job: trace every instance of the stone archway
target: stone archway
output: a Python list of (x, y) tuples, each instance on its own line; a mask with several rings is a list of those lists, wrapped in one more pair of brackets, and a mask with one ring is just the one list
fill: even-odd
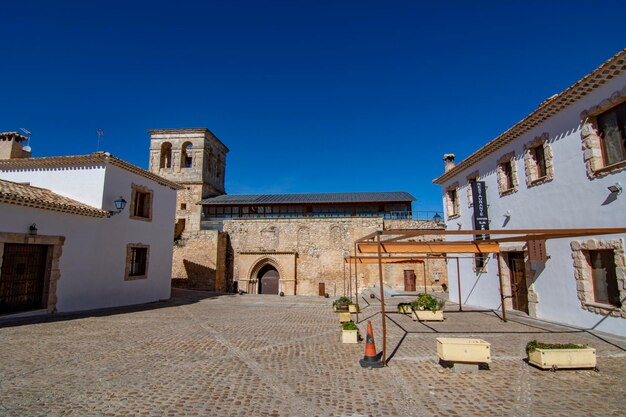
[(257, 274), (258, 286), (257, 294), (275, 294), (275, 295), (279, 293), (279, 286), (280, 276), (278, 271), (275, 267), (268, 263), (261, 268)]

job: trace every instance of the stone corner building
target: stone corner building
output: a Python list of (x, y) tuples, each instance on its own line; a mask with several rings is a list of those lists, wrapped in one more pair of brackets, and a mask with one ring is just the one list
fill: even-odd
[[(377, 230), (390, 229), (433, 229), (443, 227), (432, 220), (415, 220), (411, 207), (414, 197), (405, 192), (226, 195), (224, 184), (227, 147), (206, 128), (193, 129), (167, 129), (151, 130), (150, 171), (182, 185), (184, 189), (178, 191), (172, 274), (174, 286), (224, 292), (238, 289), (250, 293), (298, 295), (312, 295), (326, 292), (332, 295), (341, 295), (347, 291), (348, 270), (343, 258), (353, 253), (355, 240)], [(412, 290), (423, 288), (440, 291), (447, 289), (447, 268), (443, 258), (414, 264), (384, 264), (385, 283), (393, 288)], [(358, 265), (359, 287), (368, 287), (378, 282), (378, 265)]]

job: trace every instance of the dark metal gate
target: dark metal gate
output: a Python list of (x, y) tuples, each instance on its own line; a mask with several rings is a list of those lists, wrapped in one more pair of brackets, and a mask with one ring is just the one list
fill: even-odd
[(274, 269), (270, 269), (265, 272), (260, 278), (260, 294), (278, 294), (279, 280), (279, 276), (278, 272)]
[(43, 301), (47, 254), (48, 246), (44, 245), (12, 244), (5, 244), (0, 275), (0, 313), (9, 313), (45, 307)]

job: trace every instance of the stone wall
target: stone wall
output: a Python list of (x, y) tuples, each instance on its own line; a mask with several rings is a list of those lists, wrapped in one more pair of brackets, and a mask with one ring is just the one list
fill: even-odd
[[(326, 291), (332, 295), (340, 295), (348, 285), (349, 268), (343, 261), (344, 256), (353, 253), (355, 240), (383, 228), (426, 228), (434, 226), (434, 222), (408, 221), (395, 221), (390, 225), (383, 225), (383, 218), (340, 218), (324, 219), (261, 219), (229, 220), (224, 222), (224, 232), (228, 233), (234, 257), (233, 264), (233, 280), (238, 281), (240, 289), (249, 292), (257, 292), (256, 271), (265, 264), (272, 264), (280, 272), (281, 288), (286, 294), (317, 295), (320, 283), (324, 283)], [(433, 288), (441, 289), (441, 284), (447, 284), (447, 270), (445, 261), (439, 259), (412, 264), (384, 264), (384, 280), (386, 284), (401, 290), (404, 285), (403, 270), (414, 270), (419, 291), (425, 280), (429, 290)], [(357, 268), (360, 288), (371, 286), (378, 282), (378, 264), (359, 264)], [(432, 237), (440, 240), (440, 236)]]
[(188, 288), (214, 291), (216, 288), (216, 273), (218, 265), (218, 251), (220, 239), (220, 232), (212, 230), (195, 232), (185, 239), (179, 245), (175, 245), (173, 249), (172, 276), (172, 286), (180, 288)]

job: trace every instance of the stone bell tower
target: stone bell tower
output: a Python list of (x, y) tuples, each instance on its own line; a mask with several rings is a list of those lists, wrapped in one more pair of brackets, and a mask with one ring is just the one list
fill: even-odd
[(191, 233), (200, 229), (202, 206), (198, 204), (204, 198), (225, 194), (225, 177), (226, 155), (229, 150), (213, 133), (206, 128), (183, 128), (179, 129), (157, 129), (148, 131), (151, 137), (149, 171), (180, 184), (186, 188), (177, 192), (177, 204), (175, 238)]

